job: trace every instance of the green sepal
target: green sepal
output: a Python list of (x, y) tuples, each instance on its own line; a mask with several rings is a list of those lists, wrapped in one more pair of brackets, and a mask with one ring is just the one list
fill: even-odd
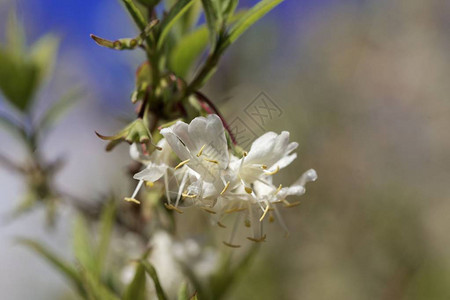
[(106, 150), (109, 151), (113, 149), (117, 145), (124, 140), (130, 144), (137, 143), (146, 144), (152, 141), (152, 137), (150, 132), (142, 119), (138, 118), (116, 134), (112, 136), (108, 136), (102, 135), (97, 132), (95, 132), (98, 137), (104, 140), (107, 140), (111, 142), (107, 146)]

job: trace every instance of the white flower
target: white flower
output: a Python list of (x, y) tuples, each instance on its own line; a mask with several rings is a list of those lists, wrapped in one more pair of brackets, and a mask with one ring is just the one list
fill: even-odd
[[(262, 207), (263, 213), (259, 219), (261, 223), (270, 209), (273, 209), (278, 220), (287, 234), (288, 230), (278, 209), (276, 204), (283, 204), (287, 207), (293, 207), (299, 204), (299, 202), (290, 203), (285, 199), (289, 196), (301, 196), (306, 192), (305, 187), (306, 183), (317, 180), (318, 176), (314, 169), (310, 169), (303, 174), (298, 180), (288, 187), (283, 187), (280, 184), (277, 188), (272, 182), (272, 176), (268, 177), (266, 181), (256, 181), (253, 186), (255, 190), (253, 194), (259, 204), (265, 206)], [(256, 236), (263, 238), (262, 232), (257, 232)]]
[[(289, 141), (289, 132), (283, 131), (280, 135), (270, 131), (254, 141), (249, 152), (239, 159), (229, 152), (223, 125), (219, 117), (215, 115), (211, 115), (206, 118), (201, 117), (194, 119), (189, 125), (180, 121), (173, 126), (161, 131), (174, 151), (182, 161), (178, 166), (186, 167), (186, 172), (178, 191), (178, 196), (175, 208), (179, 205), (180, 194), (183, 195), (183, 204), (197, 206), (212, 214), (213, 221), (224, 228), (222, 221), (229, 213), (243, 211), (246, 219), (246, 223), (251, 225), (253, 233), (252, 241), (263, 241), (262, 223), (269, 212), (273, 220), (272, 211), (274, 211), (283, 228), (287, 229), (276, 206), (281, 203), (288, 207), (294, 206), (298, 203), (290, 203), (285, 198), (289, 196), (299, 196), (304, 194), (306, 182), (315, 180), (317, 176), (314, 170), (309, 170), (304, 174), (292, 185), (288, 187), (276, 186), (272, 184), (272, 176), (290, 164), (298, 155), (292, 152), (298, 147), (298, 143)], [(232, 246), (232, 237), (227, 244)]]
[(280, 170), (288, 165), (297, 157), (297, 153), (291, 153), (298, 147), (298, 143), (294, 142), (289, 143), (289, 132), (283, 131), (280, 135), (273, 132), (267, 132), (253, 142), (247, 156), (244, 156), (241, 160), (234, 163), (233, 167), (238, 172), (238, 176), (244, 183), (248, 188), (251, 183), (256, 181), (263, 176), (272, 175), (276, 174)]
[(139, 181), (131, 197), (124, 199), (130, 202), (141, 203), (135, 199), (140, 189), (146, 181), (150, 185), (164, 176), (167, 182), (168, 176), (168, 171), (170, 162), (171, 150), (165, 139), (161, 139), (158, 143), (155, 151), (154, 151), (149, 155), (144, 152), (141, 144), (137, 144), (135, 143), (130, 146), (130, 154), (131, 158), (146, 165), (146, 168), (139, 172), (140, 173), (135, 174), (133, 178), (139, 180)]
[[(164, 291), (166, 292), (170, 299), (175, 298), (178, 287), (184, 280), (182, 272), (179, 266), (173, 256), (172, 252), (173, 246), (175, 242), (170, 234), (164, 231), (156, 231), (150, 241), (149, 246), (152, 248), (149, 260), (155, 268)], [(155, 293), (153, 284), (151, 284), (151, 290)]]
[(218, 253), (209, 248), (202, 247), (198, 242), (193, 239), (189, 239), (181, 241), (177, 241), (165, 231), (157, 231), (153, 236), (150, 242), (152, 250), (149, 260), (157, 271), (161, 283), (164, 290), (168, 295), (170, 299), (175, 299), (179, 285), (185, 280), (180, 264), (184, 265), (194, 272), (197, 278), (202, 281), (206, 281), (209, 276), (216, 270), (219, 262), (219, 257)]
[(147, 163), (146, 168), (140, 172), (134, 175), (134, 179), (147, 181), (148, 182), (154, 182), (158, 180), (163, 177), (169, 167), (171, 151), (169, 146), (166, 140), (164, 138), (158, 142), (157, 146), (161, 148), (161, 151), (155, 150), (151, 155), (147, 157), (138, 154), (138, 158), (141, 158), (143, 163)]
[[(286, 227), (277, 208), (278, 203), (290, 207), (297, 205), (286, 200), (287, 196), (299, 196), (305, 193), (305, 183), (317, 180), (317, 173), (312, 169), (306, 172), (293, 184), (287, 187), (275, 186), (272, 180), (274, 175), (291, 163), (298, 155), (293, 151), (298, 147), (298, 143), (289, 141), (290, 132), (284, 131), (279, 134), (272, 132), (266, 133), (253, 142), (249, 151), (240, 158), (236, 157), (229, 149), (222, 120), (216, 115), (209, 116), (196, 118), (189, 124), (180, 121), (168, 128), (162, 129), (161, 133), (164, 137), (161, 146), (163, 151), (154, 153), (150, 156), (146, 156), (138, 151), (133, 150), (132, 156), (141, 161), (148, 164), (146, 169), (135, 175), (135, 179), (141, 180), (136, 190), (138, 190), (144, 181), (155, 181), (164, 176), (167, 201), (166, 207), (182, 213), (180, 207), (193, 206), (199, 207), (212, 214), (212, 220), (221, 227), (225, 227), (222, 220), (231, 213), (243, 212), (246, 224), (251, 226), (253, 230), (253, 237), (249, 238), (253, 241), (263, 241), (265, 237), (262, 232), (262, 223), (268, 214), (269, 220), (273, 220), (272, 211), (286, 231)], [(169, 151), (167, 145), (175, 152), (181, 161), (175, 168), (170, 167)], [(231, 239), (226, 244), (232, 246), (233, 233)], [(135, 192), (131, 200), (134, 201)]]
[(189, 125), (180, 121), (171, 127), (162, 129), (161, 133), (166, 139), (173, 150), (182, 161), (178, 166), (186, 165), (199, 174), (204, 181), (215, 182), (217, 178), (220, 178), (225, 175), (224, 172), (228, 167), (229, 161), (229, 154), (227, 140), (225, 136), (224, 127), (220, 118), (216, 115), (208, 115), (208, 118), (200, 117), (195, 118)]

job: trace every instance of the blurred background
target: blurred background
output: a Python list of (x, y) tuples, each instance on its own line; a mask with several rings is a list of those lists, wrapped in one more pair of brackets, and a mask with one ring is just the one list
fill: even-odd
[[(450, 299), (450, 204), (449, 200), (450, 144), (450, 2), (445, 0), (339, 0), (287, 0), (246, 33), (226, 55), (217, 74), (204, 90), (219, 106), (230, 121), (239, 121), (248, 129), (249, 139), (267, 130), (289, 130), (293, 140), (300, 142), (299, 157), (287, 170), (284, 181), (294, 181), (301, 172), (313, 167), (319, 173), (319, 180), (309, 186), (300, 206), (283, 212), (291, 234), (287, 239), (276, 224), (268, 228), (268, 239), (248, 273), (239, 282), (232, 293), (235, 299)], [(134, 115), (129, 96), (133, 88), (134, 71), (143, 59), (139, 52), (115, 52), (96, 46), (89, 37), (90, 32), (109, 39), (135, 35), (135, 29), (118, 1), (0, 0), (0, 29), (9, 12), (14, 6), (32, 42), (45, 33), (52, 32), (60, 36), (61, 44), (54, 78), (40, 94), (36, 109), (37, 113), (72, 86), (80, 86), (85, 92), (83, 100), (53, 131), (45, 143), (45, 154), (50, 157), (63, 156), (66, 163), (56, 182), (61, 189), (88, 199), (108, 191), (112, 181), (119, 193), (129, 193), (124, 170), (129, 161), (126, 147), (122, 145), (114, 153), (104, 154), (104, 143), (94, 136), (94, 131), (112, 132), (120, 127), (118, 119)], [(30, 236), (44, 241), (64, 257), (71, 258), (70, 241), (70, 211), (62, 210), (56, 229), (48, 231), (41, 224), (45, 212), (38, 210), (13, 222), (2, 222), (0, 229), (0, 288), (5, 299), (54, 299), (70, 290), (69, 285), (48, 265), (32, 253), (12, 243), (14, 236)], [(24, 184), (19, 177), (0, 168), (1, 203), (0, 214), (7, 214), (18, 203)], [(277, 106), (277, 115), (260, 123), (247, 109), (263, 98), (264, 102)], [(19, 161), (23, 155), (19, 144), (0, 130), (0, 151)], [(8, 103), (1, 101), (0, 110), (9, 110)], [(257, 1), (244, 1), (240, 3), (244, 8)]]

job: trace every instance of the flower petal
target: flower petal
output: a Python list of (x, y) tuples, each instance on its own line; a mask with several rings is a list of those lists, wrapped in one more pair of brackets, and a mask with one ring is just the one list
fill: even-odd
[(133, 176), (133, 178), (139, 180), (143, 180), (151, 182), (154, 182), (161, 178), (164, 175), (165, 171), (168, 167), (165, 165), (158, 165), (151, 163), (145, 169), (138, 173)]

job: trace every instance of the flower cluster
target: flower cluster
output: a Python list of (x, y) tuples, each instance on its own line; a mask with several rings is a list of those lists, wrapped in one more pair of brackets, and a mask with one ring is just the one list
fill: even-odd
[[(145, 164), (146, 168), (133, 177), (140, 181), (131, 198), (125, 200), (139, 203), (136, 197), (139, 190), (145, 182), (150, 185), (160, 179), (164, 180), (167, 202), (166, 207), (181, 213), (183, 207), (198, 207), (210, 213), (219, 226), (224, 227), (222, 220), (231, 213), (242, 212), (245, 217), (245, 224), (252, 228), (253, 234), (249, 239), (256, 242), (265, 241), (265, 236), (262, 230), (263, 221), (267, 218), (273, 222), (275, 214), (283, 228), (287, 231), (278, 209), (279, 204), (289, 207), (299, 204), (286, 201), (287, 196), (299, 196), (305, 193), (305, 184), (318, 178), (313, 169), (307, 171), (290, 186), (274, 185), (273, 176), (292, 162), (298, 155), (293, 151), (298, 147), (298, 143), (289, 141), (289, 132), (284, 131), (280, 134), (269, 131), (254, 141), (249, 151), (237, 151), (228, 141), (222, 121), (217, 115), (212, 114), (206, 117), (197, 117), (189, 124), (180, 121), (173, 125), (160, 131), (163, 137), (157, 145), (162, 151), (154, 151), (151, 155), (147, 155), (135, 144), (131, 146), (130, 154), (132, 158)], [(182, 162), (172, 168), (171, 154), (172, 150)], [(233, 247), (231, 239), (226, 245)]]

